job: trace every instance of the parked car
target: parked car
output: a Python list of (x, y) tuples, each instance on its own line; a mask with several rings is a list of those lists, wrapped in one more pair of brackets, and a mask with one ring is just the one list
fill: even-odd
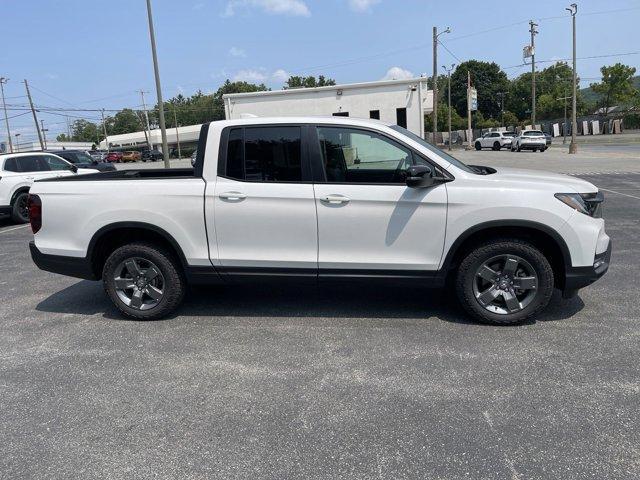
[(176, 309), (183, 299), (187, 284), (294, 279), (298, 282), (375, 281), (437, 287), (452, 285), (465, 311), (483, 323), (516, 324), (543, 311), (557, 286), (568, 298), (603, 275), (608, 269), (612, 246), (601, 217), (602, 194), (595, 185), (575, 177), (536, 171), (466, 165), (402, 127), (373, 120), (344, 117), (290, 117), (228, 120), (202, 125), (201, 144), (206, 144), (202, 169), (128, 170), (34, 184), (31, 197), (34, 240), (30, 245), (32, 258), (41, 269), (103, 282), (109, 298), (124, 315), (138, 319), (162, 318)]
[(30, 188), (36, 180), (74, 176), (89, 173), (98, 173), (93, 169), (82, 169), (53, 154), (40, 152), (27, 152), (0, 155), (0, 214), (10, 214), (13, 221), (19, 223), (25, 223), (29, 220), (27, 205), (27, 200)]
[(122, 153), (122, 157), (121, 161), (124, 163), (125, 162), (135, 162), (140, 160), (141, 156), (140, 152), (136, 151), (125, 151), (123, 152)]
[(53, 151), (51, 152), (73, 164), (79, 168), (92, 168), (101, 171), (115, 171), (115, 168), (112, 164), (101, 161), (94, 160), (87, 152), (79, 150), (63, 150), (59, 151)]
[(86, 152), (92, 157), (90, 158), (94, 159), (96, 161), (100, 162), (104, 162), (108, 151), (104, 150), (90, 150)]
[(476, 150), (480, 150), (483, 148), (491, 148), (496, 151), (502, 148), (510, 148), (515, 133), (511, 132), (487, 132), (479, 138), (475, 140), (474, 145)]
[(154, 162), (159, 160), (163, 160), (163, 153), (158, 150), (154, 149), (152, 150), (146, 149), (142, 151), (142, 161), (144, 162), (148, 161), (152, 161)]
[(552, 138), (553, 138), (550, 134), (544, 133), (545, 138), (546, 142), (546, 146), (550, 146), (552, 143)]
[(195, 166), (197, 155), (197, 148), (192, 154), (190, 158), (191, 163), (192, 167), (196, 167)]
[(511, 151), (520, 151), (524, 149), (543, 152), (547, 149), (545, 136), (543, 132), (536, 130), (525, 130), (513, 139), (511, 146)]
[(105, 161), (110, 162), (119, 163), (122, 161), (123, 153), (118, 151), (110, 151), (112, 152), (108, 152), (105, 158)]

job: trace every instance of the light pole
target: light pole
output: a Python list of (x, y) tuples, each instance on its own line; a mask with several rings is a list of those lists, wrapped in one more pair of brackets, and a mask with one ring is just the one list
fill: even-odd
[(451, 142), (452, 144), (452, 137), (451, 114), (451, 72), (454, 68), (456, 64), (451, 64), (450, 69), (445, 66), (441, 67), (446, 71), (447, 75), (448, 83), (448, 150), (451, 151), (452, 149)]
[(501, 99), (501, 126), (504, 127), (505, 127), (504, 122), (504, 98), (506, 94), (505, 92), (498, 92), (497, 95), (499, 95)]
[(7, 111), (5, 102), (4, 91), (4, 84), (7, 84), (8, 79), (4, 77), (0, 77), (0, 89), (1, 93), (4, 112), (7, 135), (9, 146), (9, 152), (13, 154), (13, 148), (8, 119)]
[(159, 121), (161, 132), (164, 163), (166, 168), (170, 168), (170, 164), (168, 152), (168, 146), (165, 121), (164, 108), (161, 87), (159, 69), (157, 57), (155, 36), (153, 22), (151, 5), (151, 1), (147, 0), (147, 6), (149, 29), (150, 38), (154, 68), (158, 107), (159, 111)]
[(439, 36), (445, 33), (450, 33), (451, 31), (450, 27), (447, 27), (442, 33), (437, 33), (437, 27), (434, 26), (433, 29), (433, 110), (432, 114), (433, 130), (433, 143), (436, 144), (437, 120), (438, 95), (437, 76), (437, 45)]
[(563, 135), (563, 145), (566, 144), (567, 119), (567, 99), (572, 98), (571, 96), (567, 96), (566, 93), (566, 89), (565, 91), (565, 96), (560, 98), (555, 99), (558, 101), (563, 100), (564, 102), (564, 114)]
[(573, 44), (573, 84), (572, 107), (572, 130), (571, 141), (568, 153), (573, 154), (577, 153), (576, 133), (577, 129), (576, 102), (577, 96), (577, 85), (576, 62), (576, 22), (577, 4), (573, 3), (565, 10), (569, 11), (572, 18)]
[(530, 24), (531, 42), (532, 75), (531, 100), (532, 104), (531, 111), (531, 116), (532, 126), (535, 130), (536, 112), (536, 88), (535, 65), (535, 35), (539, 32), (535, 29), (538, 25), (531, 20), (529, 23)]
[(15, 136), (16, 140), (15, 141), (15, 151), (19, 151), (19, 136), (21, 136), (21, 134), (20, 133), (16, 133)]

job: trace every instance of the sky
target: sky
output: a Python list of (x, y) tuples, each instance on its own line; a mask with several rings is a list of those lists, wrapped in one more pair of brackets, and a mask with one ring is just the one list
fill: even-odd
[[(528, 20), (537, 21), (536, 58), (543, 62), (571, 57), (571, 21), (565, 8), (570, 1), (540, 0), (529, 2), (446, 0), (152, 0), (163, 94), (166, 100), (180, 93), (190, 95), (196, 91), (213, 92), (227, 79), (261, 83), (278, 90), (290, 75), (324, 75), (343, 83), (432, 75), (432, 26), (452, 31), (441, 35), (438, 57), (439, 68), (471, 59), (497, 62), (512, 78), (531, 69), (522, 65), (522, 49), (530, 40)], [(75, 109), (104, 109), (141, 108), (140, 89), (145, 90), (148, 104), (156, 102), (145, 0), (3, 0), (2, 34), (6, 44), (0, 53), (0, 76), (10, 78), (4, 89), (8, 106), (26, 104), (23, 79), (29, 80), (35, 105)], [(599, 67), (620, 62), (640, 68), (640, 45), (637, 30), (640, 24), (640, 0), (578, 0), (578, 72), (584, 86), (599, 79)], [(10, 118), (12, 132), (21, 132), (21, 140), (36, 139), (31, 115)], [(66, 130), (65, 117), (41, 112), (49, 139)], [(70, 122), (80, 117), (99, 122), (100, 112), (68, 112)], [(0, 140), (6, 140), (5, 125), (1, 125)], [(22, 111), (9, 111), (11, 117)]]

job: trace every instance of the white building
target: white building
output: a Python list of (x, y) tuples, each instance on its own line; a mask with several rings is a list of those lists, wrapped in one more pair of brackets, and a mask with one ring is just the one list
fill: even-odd
[[(93, 144), (90, 142), (61, 142), (53, 140), (55, 141), (46, 141), (46, 150), (89, 150)], [(37, 151), (41, 150), (39, 141), (23, 141), (17, 142), (13, 140), (12, 144), (14, 152)], [(0, 142), (0, 153), (5, 153), (9, 152), (9, 148), (8, 143), (3, 141), (4, 142)]]
[(229, 94), (223, 95), (226, 119), (237, 119), (247, 115), (255, 115), (260, 117), (277, 116), (348, 116), (362, 118), (375, 118), (405, 127), (424, 138), (424, 115), (431, 112), (433, 107), (433, 92), (427, 89), (427, 79), (423, 77), (405, 80), (392, 80), (309, 88), (301, 88), (261, 92)]
[[(99, 148), (104, 149), (114, 149), (118, 150), (135, 149), (139, 149), (147, 146), (147, 135), (149, 135), (150, 142), (155, 149), (162, 150), (162, 142), (160, 129), (154, 129), (149, 132), (141, 131), (126, 134), (112, 135), (108, 135), (108, 148), (105, 141), (100, 142)], [(192, 145), (196, 145), (199, 138), (201, 124), (174, 128), (167, 128), (167, 141), (169, 148), (176, 147), (179, 139), (181, 146)]]

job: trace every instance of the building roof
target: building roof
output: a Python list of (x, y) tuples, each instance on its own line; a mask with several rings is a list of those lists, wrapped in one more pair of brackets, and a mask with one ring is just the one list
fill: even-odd
[(229, 99), (265, 96), (291, 95), (298, 93), (303, 93), (318, 92), (336, 90), (343, 90), (378, 87), (393, 85), (407, 85), (419, 83), (428, 81), (426, 77), (417, 77), (417, 78), (397, 80), (388, 80), (337, 85), (317, 87), (302, 88), (296, 88), (281, 90), (266, 91), (224, 94), (222, 99), (231, 98)]

